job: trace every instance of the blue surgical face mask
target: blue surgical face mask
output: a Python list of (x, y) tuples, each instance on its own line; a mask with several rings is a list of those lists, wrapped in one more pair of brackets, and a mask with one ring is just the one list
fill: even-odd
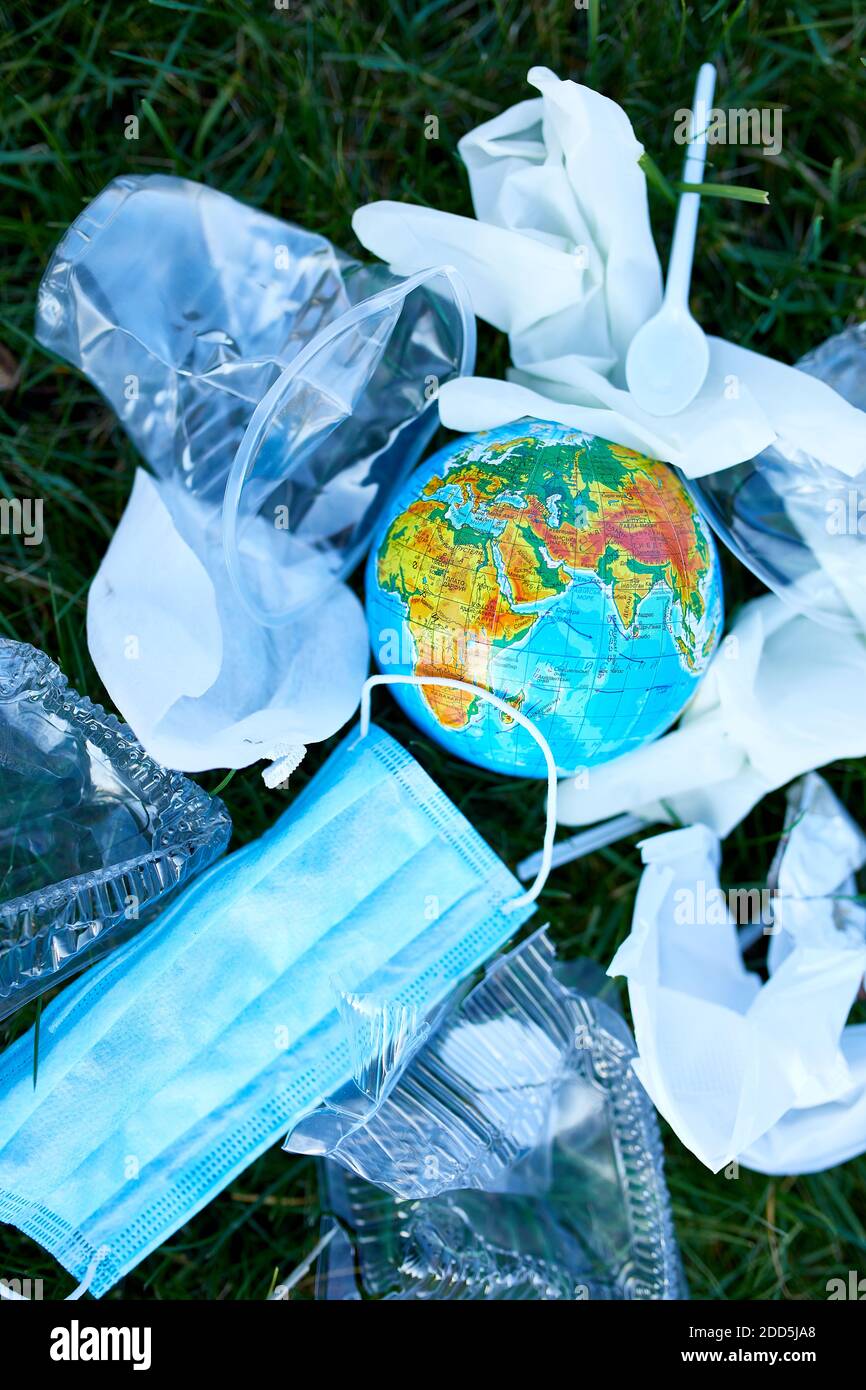
[[(33, 1085), (34, 1035), (22, 1036), (0, 1059), (0, 1217), (36, 1239), (78, 1279), (91, 1275), (91, 1291), (100, 1295), (170, 1236), (332, 1090), (347, 1083), (354, 1069), (349, 1036), (340, 1016), (338, 980), (347, 999), (375, 995), (420, 1020), (462, 979), (508, 940), (529, 916), (540, 880), (528, 894), (410, 755), (384, 732), (368, 725), (369, 691), (362, 721), (268, 833), (207, 872), (141, 936), (54, 1001), (42, 1016), (37, 1086)], [(556, 826), (549, 807), (548, 842)]]

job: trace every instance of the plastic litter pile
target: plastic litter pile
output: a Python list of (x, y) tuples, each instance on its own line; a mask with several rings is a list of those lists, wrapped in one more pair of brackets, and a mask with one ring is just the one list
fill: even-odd
[[(866, 912), (855, 877), (866, 862), (866, 837), (814, 768), (866, 753), (866, 571), (857, 500), (866, 472), (866, 337), (862, 324), (833, 338), (793, 368), (711, 337), (707, 378), (687, 408), (664, 418), (642, 410), (625, 384), (627, 347), (662, 302), (638, 143), (624, 110), (591, 90), (533, 68), (538, 93), (462, 140), (476, 218), (384, 202), (358, 210), (353, 228), (381, 264), (361, 265), (323, 239), (200, 185), (159, 175), (116, 179), (64, 234), (40, 285), (37, 338), (100, 389), (142, 456), (127, 507), (88, 595), (88, 642), (97, 671), (128, 726), (76, 693), (44, 653), (0, 640), (0, 1018), (117, 948), (47, 1005), (39, 1023), (0, 1055), (0, 1218), (41, 1243), (86, 1290), (107, 1292), (273, 1144), (318, 1158), (324, 1209), (315, 1285), (320, 1299), (671, 1299), (688, 1297), (671, 1216), (656, 1111), (711, 1170), (737, 1162), (771, 1174), (816, 1171), (866, 1151), (866, 1026), (847, 1022), (866, 973)], [(437, 426), (480, 431), (527, 418), (559, 422), (571, 444), (591, 434), (681, 468), (702, 513), (737, 557), (774, 591), (740, 609), (675, 730), (560, 784), (540, 712), (458, 676), (454, 660), (368, 681), (368, 622), (348, 579)], [(371, 687), (387, 682), (435, 689), (452, 720), (485, 707), (490, 723), (534, 740), (548, 774), (547, 831), (527, 890), (410, 753), (369, 719)], [(631, 932), (610, 963), (559, 962), (544, 928), (520, 939), (552, 866), (658, 821), (680, 827), (646, 840)], [(219, 861), (232, 829), (225, 808), (179, 773), (270, 761), (266, 784), (284, 783), (311, 744), (332, 737), (362, 704), (361, 718), (263, 836)], [(778, 849), (752, 920), (720, 885), (721, 841), (766, 794), (795, 780)], [(475, 314), (508, 334), (513, 364), (504, 382), (474, 378)], [(500, 536), (521, 499), (492, 490), (487, 528)], [(599, 966), (627, 982), (635, 1039)], [(517, 629), (532, 605), (518, 601), (528, 561), (508, 581)], [(479, 520), (462, 496), (435, 497), (461, 524)], [(538, 526), (561, 526), (563, 493), (554, 494)], [(556, 822), (592, 829), (554, 848)], [(420, 499), (425, 558), (438, 549), (423, 525), (435, 501)], [(425, 578), (415, 596), (423, 617), (433, 600)], [(458, 608), (444, 581), (436, 602)], [(147, 287), (134, 271), (147, 248)]]
[[(34, 1031), (24, 1034), (0, 1056), (0, 1217), (37, 1239), (80, 1281), (98, 1259), (90, 1288), (101, 1294), (167, 1238), (261, 1153), (278, 1142), (319, 1099), (351, 1081), (355, 1053), (344, 1019), (367, 1000), (384, 1001), (389, 1035), (407, 1040), (458, 984), (505, 944), (534, 910), (518, 882), (409, 754), (373, 725), (363, 738), (352, 732), (265, 835), (217, 863), (148, 928), (45, 1008), (41, 1025), (38, 1086), (33, 1086)], [(134, 1183), (128, 1174), (128, 1157), (135, 1156)]]

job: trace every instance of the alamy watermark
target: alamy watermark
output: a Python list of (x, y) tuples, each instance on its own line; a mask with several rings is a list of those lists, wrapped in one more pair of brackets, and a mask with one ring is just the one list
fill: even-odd
[(14, 535), (23, 537), (24, 544), (28, 546), (37, 546), (42, 543), (44, 536), (43, 513), (43, 500), (28, 498), (5, 498), (0, 498), (0, 536)]
[(845, 1300), (850, 1301), (866, 1301), (866, 1278), (860, 1277), (858, 1271), (849, 1270), (846, 1278), (838, 1277), (829, 1279), (825, 1286), (829, 1301)]
[(730, 921), (740, 925), (760, 925), (766, 935), (776, 934), (781, 928), (782, 907), (783, 899), (769, 888), (738, 888), (726, 890), (698, 879), (694, 887), (679, 887), (674, 893), (674, 924), (687, 926), (706, 925), (722, 925)]
[(846, 536), (859, 537), (866, 536), (866, 496), (856, 488), (849, 488), (846, 495), (829, 498), (825, 504), (827, 533), (832, 536)]
[(40, 1301), (44, 1299), (43, 1281), (40, 1277), (35, 1279), (28, 1277), (13, 1277), (11, 1278), (0, 1278), (0, 1299), (4, 1296), (13, 1298), (27, 1300)]
[(471, 684), (482, 683), (489, 663), (490, 643), (458, 629), (451, 630), (443, 626), (413, 637), (404, 629), (380, 628), (377, 655), (381, 670), (396, 667), (413, 666), (421, 673), (446, 675), (457, 670), (461, 671), (461, 678)]
[(715, 108), (699, 102), (693, 115), (691, 109), (681, 108), (675, 112), (674, 140), (678, 144), (687, 144), (705, 133), (707, 146), (722, 144), (761, 148), (763, 155), (771, 158), (781, 153), (783, 132), (783, 114), (781, 108)]
[(83, 1326), (78, 1319), (72, 1319), (70, 1325), (54, 1327), (50, 1335), (49, 1357), (52, 1361), (65, 1362), (128, 1362), (134, 1371), (150, 1369), (152, 1362), (152, 1331), (151, 1327), (131, 1326)]

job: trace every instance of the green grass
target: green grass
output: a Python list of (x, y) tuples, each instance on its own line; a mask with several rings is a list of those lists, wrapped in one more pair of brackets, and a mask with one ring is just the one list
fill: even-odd
[[(692, 307), (706, 327), (788, 361), (862, 314), (866, 284), (862, 42), (866, 10), (860, 0), (716, 1), (610, 0), (579, 11), (563, 0), (302, 3), (277, 11), (270, 2), (55, 3), (0, 6), (2, 290), (2, 341), (21, 363), (21, 386), (1, 397), (0, 488), (5, 495), (44, 497), (47, 541), (37, 552), (6, 538), (0, 550), (0, 632), (45, 648), (83, 692), (107, 702), (88, 656), (84, 627), (86, 590), (127, 499), (137, 457), (110, 412), (83, 378), (46, 357), (31, 337), (37, 282), (60, 232), (109, 179), (124, 172), (168, 171), (205, 181), (355, 250), (349, 220), (356, 205), (380, 197), (413, 200), (469, 214), (471, 203), (454, 147), (466, 130), (529, 94), (524, 73), (535, 62), (597, 87), (624, 105), (665, 182), (679, 179), (681, 151), (673, 142), (673, 112), (688, 103), (695, 69), (707, 57), (719, 65), (719, 104), (784, 108), (784, 148), (778, 160), (718, 145), (707, 178), (768, 190), (769, 207), (715, 197), (704, 201)], [(771, 1180), (743, 1171), (736, 1180), (712, 1176), (667, 1134), (669, 1180), (689, 1279), (695, 1298), (823, 1298), (827, 1278), (866, 1267), (862, 1160), (812, 1178)], [(314, 1165), (275, 1151), (257, 1164), (124, 1282), (113, 1297), (263, 1299), (278, 1271), (284, 1277), (317, 1237), (318, 1206)], [(628, 928), (640, 856), (626, 844), (554, 875), (541, 903), (562, 951), (607, 962)], [(420, 758), (505, 859), (513, 863), (541, 841), (542, 794), (446, 760), (397, 715), (382, 696), (381, 718)], [(732, 883), (760, 882), (770, 858), (784, 803), (780, 794), (758, 808), (728, 842), (724, 870)], [(237, 774), (224, 791), (241, 844), (274, 820), (285, 794), (266, 792), (255, 768)], [(43, 1276), (52, 1295), (69, 1288), (53, 1262), (5, 1228), (0, 1235), (0, 1275)], [(836, 765), (832, 781), (854, 814), (864, 816), (864, 764)], [(664, 187), (652, 185), (653, 222), (664, 255), (673, 220)], [(495, 373), (507, 358), (499, 336), (481, 327), (480, 369)], [(726, 563), (729, 612), (757, 587)], [(0, 1025), (0, 1044), (18, 1033), (30, 1016)], [(439, 141), (423, 138), (426, 114), (439, 116)], [(124, 139), (125, 116), (140, 116), (140, 139)], [(222, 777), (200, 779), (212, 790)]]

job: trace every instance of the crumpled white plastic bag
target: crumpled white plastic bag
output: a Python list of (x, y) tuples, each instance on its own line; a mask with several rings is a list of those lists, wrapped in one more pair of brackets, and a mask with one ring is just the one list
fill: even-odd
[(774, 935), (768, 958), (770, 977), (766, 984), (744, 965), (731, 906), (719, 889), (720, 842), (706, 826), (697, 825), (650, 839), (641, 846), (646, 867), (639, 888), (631, 934), (616, 953), (607, 973), (626, 976), (639, 1056), (633, 1064), (649, 1095), (685, 1145), (714, 1172), (735, 1160), (764, 1173), (814, 1172), (847, 1160), (866, 1149), (866, 1025), (845, 1025), (866, 969), (866, 908), (849, 900), (853, 871), (866, 861), (866, 842), (821, 778), (812, 777), (794, 790), (788, 833), (776, 875), (777, 897), (769, 921)]
[(677, 728), (660, 739), (559, 784), (557, 820), (567, 825), (586, 825), (630, 810), (649, 822), (678, 820), (685, 824), (701, 821), (723, 838), (765, 794), (805, 772), (840, 758), (866, 756), (866, 719), (862, 710), (866, 688), (866, 638), (820, 626), (796, 612), (772, 594), (751, 602), (742, 608)]
[[(115, 705), (122, 711), (148, 753), (165, 766), (196, 772), (218, 767), (242, 767), (328, 737), (353, 715), (368, 668), (368, 638), (362, 604), (344, 584), (334, 586), (319, 603), (298, 613), (287, 626), (255, 627), (229, 580), (223, 552), (220, 508), (194, 497), (175, 479), (158, 480), (139, 467), (128, 504), (89, 592), (87, 623), (88, 645), (98, 672)], [(263, 521), (257, 533), (249, 536), (250, 558), (266, 570), (269, 548), (279, 543), (275, 531)]]
[(358, 209), (352, 223), (360, 242), (402, 275), (445, 262), (456, 267), (466, 281), (476, 314), (509, 335), (513, 363), (508, 382), (472, 377), (446, 383), (439, 394), (442, 423), (460, 432), (488, 428), (528, 415), (583, 429), (675, 464), (693, 478), (752, 457), (779, 438), (790, 439), (817, 460), (852, 476), (866, 466), (866, 417), (821, 382), (793, 368), (718, 338), (710, 337), (710, 369), (702, 390), (687, 410), (668, 418), (650, 416), (638, 408), (625, 388), (624, 360), (632, 336), (661, 304), (661, 272), (649, 222), (645, 178), (637, 162), (643, 150), (623, 109), (597, 92), (535, 66), (527, 76), (541, 98), (521, 102), (462, 138), (458, 147), (468, 173), (477, 220), (408, 204), (379, 202)]

